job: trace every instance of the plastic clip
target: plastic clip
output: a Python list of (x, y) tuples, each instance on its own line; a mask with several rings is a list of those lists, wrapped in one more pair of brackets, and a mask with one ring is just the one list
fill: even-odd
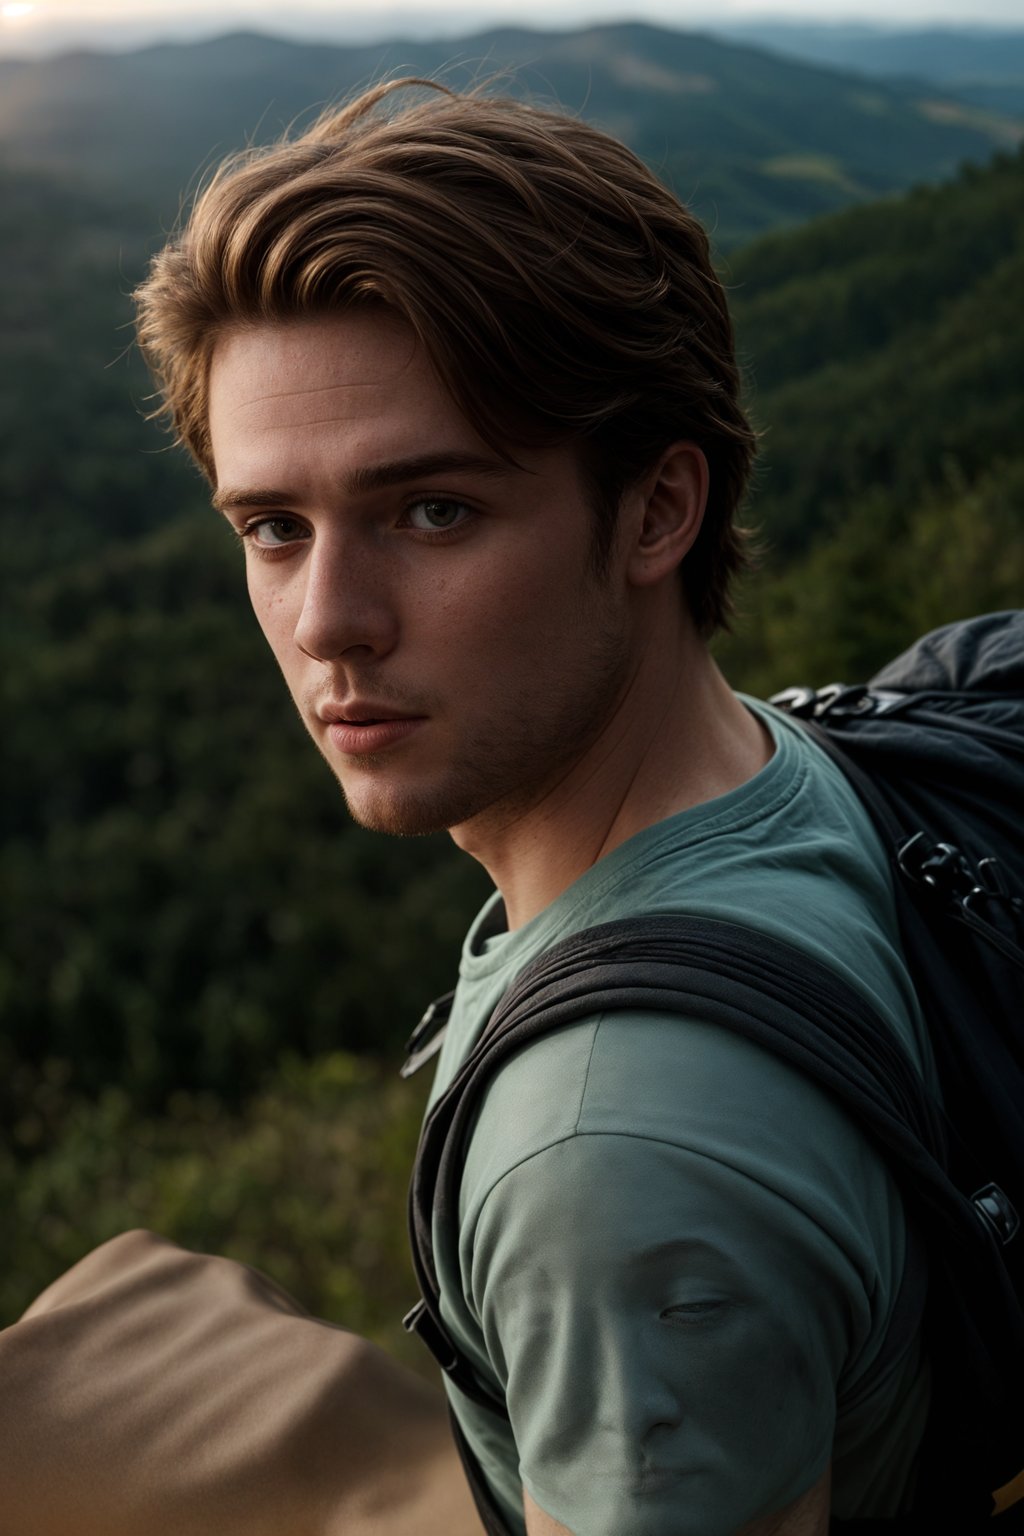
[(1020, 1219), (1014, 1206), (998, 1185), (992, 1183), (978, 1190), (970, 1199), (980, 1218), (1002, 1246), (1008, 1245), (1016, 1236), (1020, 1228)]
[(445, 1029), (452, 1007), (455, 994), (453, 990), (430, 1004), (414, 1029), (406, 1045), (406, 1059), (398, 1071), (403, 1080), (410, 1077), (438, 1053), (443, 1042)]
[(416, 1333), (428, 1349), (442, 1370), (450, 1375), (457, 1369), (458, 1359), (455, 1349), (447, 1335), (427, 1310), (425, 1302), (421, 1299), (410, 1310), (403, 1319), (403, 1326), (407, 1332)]

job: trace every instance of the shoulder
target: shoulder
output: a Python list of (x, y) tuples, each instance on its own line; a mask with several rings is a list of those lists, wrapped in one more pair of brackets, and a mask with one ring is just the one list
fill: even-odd
[(807, 1077), (763, 1049), (717, 1026), (671, 1014), (612, 1013), (541, 1038), (507, 1062), (485, 1093), (465, 1161), (460, 1200), (461, 1238), (474, 1252), (482, 1226), (498, 1212), (508, 1235), (537, 1220), (564, 1241), (596, 1242), (584, 1211), (599, 1209), (610, 1230), (627, 1233), (637, 1215), (649, 1210), (651, 1224), (685, 1220), (687, 1199), (720, 1200), (725, 1221), (742, 1222), (747, 1209), (760, 1221), (786, 1225), (795, 1213), (810, 1238), (836, 1247), (860, 1285), (882, 1296), (902, 1266), (902, 1210), (886, 1165), (845, 1111)]

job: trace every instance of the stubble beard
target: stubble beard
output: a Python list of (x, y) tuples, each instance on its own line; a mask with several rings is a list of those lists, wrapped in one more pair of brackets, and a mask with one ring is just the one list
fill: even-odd
[[(416, 837), (447, 831), (486, 816), (507, 825), (524, 817), (594, 744), (616, 708), (630, 674), (630, 660), (621, 629), (607, 622), (596, 629), (592, 646), (571, 677), (559, 679), (559, 687), (540, 700), (535, 688), (482, 722), (468, 740), (458, 744), (458, 758), (434, 785), (387, 782), (396, 769), (393, 752), (364, 755), (343, 774), (335, 756), (321, 748), (341, 788), (350, 816), (363, 828), (395, 836)], [(377, 781), (367, 795), (350, 782), (357, 779)]]

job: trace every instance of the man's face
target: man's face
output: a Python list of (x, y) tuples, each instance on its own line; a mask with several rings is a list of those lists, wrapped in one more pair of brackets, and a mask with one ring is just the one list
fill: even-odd
[(250, 599), (304, 722), (340, 782), (355, 820), (374, 829), (407, 834), (454, 828), (486, 815), (506, 826), (539, 803), (569, 772), (613, 716), (630, 674), (630, 606), (615, 567), (599, 578), (592, 562), (593, 521), (572, 449), (524, 450), (513, 469), (484, 444), (451, 400), (406, 324), (384, 310), (365, 310), (231, 331), (215, 345), (210, 382), (210, 424), (219, 504), (244, 540)]

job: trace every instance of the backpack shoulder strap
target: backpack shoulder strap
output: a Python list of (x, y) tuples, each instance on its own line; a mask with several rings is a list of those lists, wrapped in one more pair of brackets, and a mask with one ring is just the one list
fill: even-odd
[[(892, 1030), (863, 997), (811, 955), (739, 925), (691, 916), (673, 915), (622, 920), (567, 937), (526, 968), (499, 1004), (477, 1044), (425, 1120), (410, 1192), (410, 1229), (423, 1309), (409, 1327), (443, 1336), (434, 1259), (434, 1231), (456, 1231), (461, 1170), (468, 1136), (485, 1084), (506, 1060), (539, 1035), (602, 1012), (657, 1011), (676, 1013), (734, 1030), (783, 1058), (837, 1097), (883, 1150), (905, 1192), (969, 1243), (977, 1237), (978, 1214), (944, 1174), (948, 1128), (943, 1114)], [(442, 1346), (442, 1367), (479, 1401), (454, 1359), (454, 1350)]]

